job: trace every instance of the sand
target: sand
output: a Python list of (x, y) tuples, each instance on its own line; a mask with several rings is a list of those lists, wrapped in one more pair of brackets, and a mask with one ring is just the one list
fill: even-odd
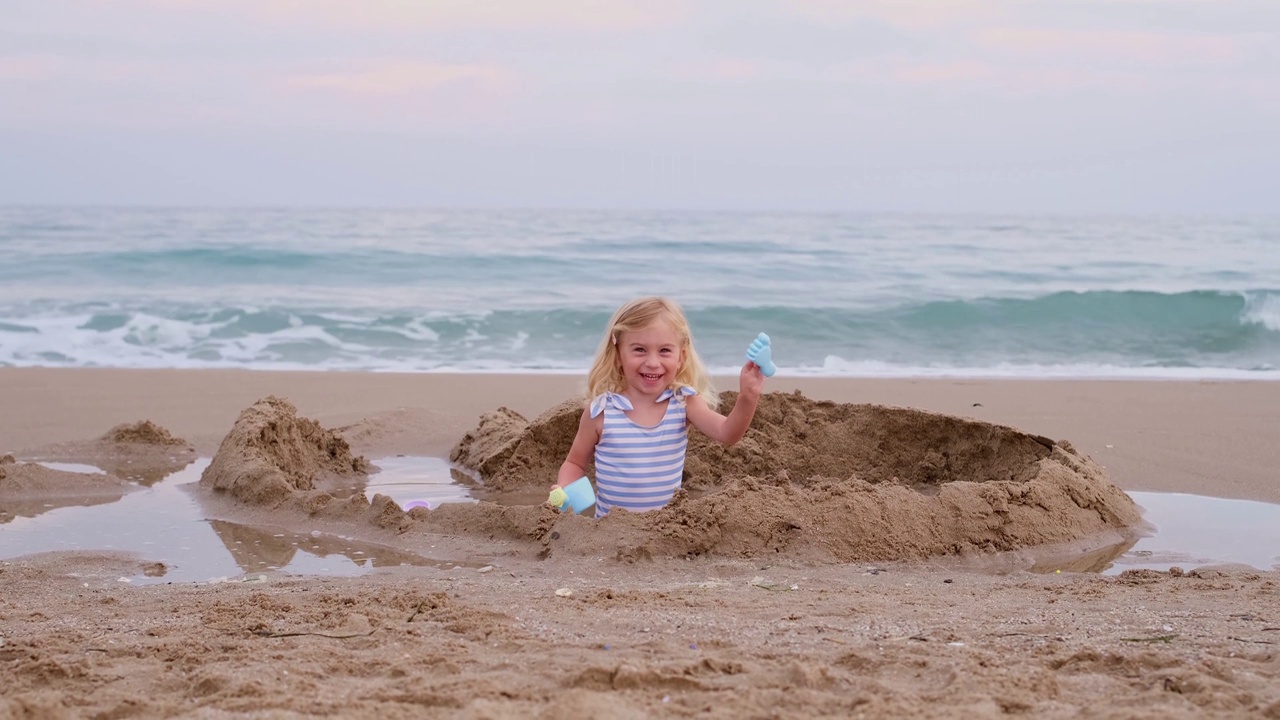
[[(1126, 490), (1165, 491), (1279, 503), (1280, 383), (772, 379), (748, 438), (731, 449), (692, 439), (686, 491), (664, 510), (592, 520), (509, 499), (539, 494), (559, 460), (581, 386), (578, 377), (0, 369), (0, 521), (65, 503), (108, 502), (201, 455), (214, 458), (196, 490), (210, 519), (373, 541), (442, 561), (422, 567), (386, 567), (359, 578), (249, 576), (238, 582), (128, 585), (120, 576), (164, 577), (155, 559), (93, 551), (33, 555), (0, 562), (0, 717), (377, 714), (392, 717), (979, 717), (1018, 714), (1040, 717), (1280, 717), (1280, 572), (1239, 565), (1098, 573), (1142, 524)], [(451, 456), (487, 478), (485, 492), (508, 500), (402, 512), (394, 502), (341, 491), (394, 454)], [(28, 462), (37, 457), (98, 465), (108, 474), (63, 473)], [(1046, 558), (1063, 572), (1043, 574)]]

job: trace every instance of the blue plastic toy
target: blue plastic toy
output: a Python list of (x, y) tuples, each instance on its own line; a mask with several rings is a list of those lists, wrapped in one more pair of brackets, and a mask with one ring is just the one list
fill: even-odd
[(762, 332), (751, 343), (746, 354), (747, 359), (759, 366), (764, 376), (771, 377), (775, 374), (777, 369), (771, 358), (771, 342), (768, 335)]
[(597, 501), (590, 480), (585, 476), (562, 488), (552, 489), (547, 502), (563, 511), (570, 510), (575, 513), (579, 513), (593, 506)]

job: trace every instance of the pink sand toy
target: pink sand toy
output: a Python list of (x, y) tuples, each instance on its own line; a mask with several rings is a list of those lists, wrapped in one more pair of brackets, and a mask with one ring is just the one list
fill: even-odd
[(590, 480), (584, 476), (562, 488), (556, 488), (551, 491), (547, 502), (562, 511), (569, 510), (575, 513), (579, 513), (593, 506), (597, 501)]
[(407, 502), (403, 505), (403, 511), (407, 512), (415, 507), (419, 507), (427, 509), (431, 509), (431, 505), (427, 500), (415, 499)]
[(777, 369), (771, 358), (771, 342), (768, 335), (762, 332), (751, 342), (746, 354), (747, 359), (759, 366), (764, 376), (771, 377), (775, 374)]

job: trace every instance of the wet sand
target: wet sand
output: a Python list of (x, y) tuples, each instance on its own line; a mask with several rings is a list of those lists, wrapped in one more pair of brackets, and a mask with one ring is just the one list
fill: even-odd
[[(380, 714), (392, 717), (815, 717), (983, 717), (1014, 713), (1042, 717), (1280, 717), (1280, 571), (1233, 566), (1129, 571), (1112, 577), (1066, 569), (1047, 575), (977, 557), (868, 561), (855, 549), (835, 560), (820, 542), (717, 542), (698, 549), (642, 541), (657, 526), (545, 517), (538, 508), (504, 508), (482, 515), (440, 513), (441, 520), (318, 501), (317, 489), (265, 503), (209, 499), (209, 513), (246, 524), (343, 535), (460, 563), (378, 569), (358, 578), (250, 576), (241, 582), (131, 586), (118, 578), (141, 574), (150, 560), (91, 551), (29, 556), (0, 563), (0, 718), (97, 715), (157, 717), (187, 714)], [(581, 380), (570, 376), (430, 375), (18, 369), (0, 368), (0, 454), (15, 453), (15, 464), (36, 456), (121, 458), (99, 440), (113, 427), (146, 420), (183, 441), (164, 452), (213, 456), (244, 410), (268, 395), (280, 396), (368, 459), (397, 454), (445, 456), (485, 414), (504, 406), (531, 419), (577, 393)], [(766, 388), (835, 403), (870, 403), (1004, 425), (1071, 446), (1123, 490), (1173, 492), (1280, 503), (1280, 383), (775, 379)], [(52, 494), (63, 479), (39, 477), (30, 492)], [(703, 517), (688, 509), (670, 522)]]

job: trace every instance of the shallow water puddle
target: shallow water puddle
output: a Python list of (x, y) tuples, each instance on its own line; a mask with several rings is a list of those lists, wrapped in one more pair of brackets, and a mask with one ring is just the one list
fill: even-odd
[[(56, 507), (34, 517), (19, 517), (0, 526), (0, 559), (50, 551), (105, 550), (135, 553), (147, 561), (164, 563), (168, 568), (162, 576), (139, 575), (129, 579), (139, 584), (165, 582), (201, 582), (279, 572), (302, 575), (361, 575), (376, 567), (411, 565), (447, 568), (473, 564), (437, 561), (383, 546), (314, 531), (309, 535), (281, 532), (226, 521), (206, 519), (186, 486), (196, 482), (211, 460), (204, 457), (161, 481), (106, 505)], [(67, 463), (40, 463), (49, 468), (73, 472), (102, 473), (97, 467)]]
[(96, 466), (76, 463), (46, 462), (40, 462), (39, 464), (50, 469), (83, 474), (106, 474), (104, 470)]
[(1166, 571), (1175, 566), (1185, 570), (1216, 564), (1241, 564), (1264, 570), (1280, 570), (1280, 505), (1260, 502), (1224, 499), (1185, 494), (1141, 492), (1129, 492), (1130, 497), (1141, 507), (1146, 527), (1131, 528), (1121, 533), (1125, 539), (1085, 550), (1071, 550), (1071, 545), (1030, 548), (1021, 554), (1034, 559), (1028, 571), (1036, 573), (1070, 572), (1115, 575), (1127, 570), (1142, 569)]
[(382, 470), (369, 476), (363, 493), (371, 501), (376, 493), (390, 498), (402, 507), (412, 501), (424, 501), (434, 508), (445, 502), (477, 502), (469, 488), (458, 482), (463, 471), (441, 458), (422, 456), (396, 456), (376, 459), (371, 462)]
[(486, 501), (508, 506), (532, 506), (546, 502), (552, 479), (548, 479), (545, 486), (538, 486), (499, 493), (487, 492), (477, 476), (441, 458), (421, 456), (397, 456), (378, 459), (372, 462), (382, 470), (369, 476), (364, 492), (367, 499), (372, 500), (375, 494), (381, 494), (390, 498), (402, 507), (413, 501), (426, 501), (432, 509), (442, 503)]
[(1155, 526), (1153, 535), (1141, 538), (1105, 571), (1110, 574), (1138, 568), (1165, 570), (1175, 566), (1188, 570), (1195, 567), (1218, 563), (1240, 563), (1260, 569), (1280, 569), (1280, 505), (1253, 501), (1232, 500), (1176, 493), (1131, 492), (1127, 494), (1144, 510), (1144, 519)]

